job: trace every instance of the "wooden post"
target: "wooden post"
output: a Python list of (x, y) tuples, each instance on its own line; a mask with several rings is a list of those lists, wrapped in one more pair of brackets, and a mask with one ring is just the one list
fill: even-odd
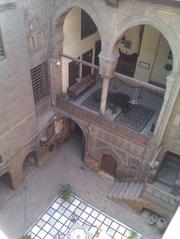
[(102, 115), (104, 115), (105, 114), (107, 101), (108, 93), (110, 78), (106, 77), (104, 77), (103, 80), (103, 85), (101, 98), (100, 113)]

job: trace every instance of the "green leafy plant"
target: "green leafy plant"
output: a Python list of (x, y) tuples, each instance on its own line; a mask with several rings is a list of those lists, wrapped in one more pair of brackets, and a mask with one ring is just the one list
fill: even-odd
[(33, 238), (29, 235), (25, 235), (21, 238), (24, 239), (31, 239)]
[(71, 185), (69, 184), (63, 184), (59, 186), (59, 188), (58, 192), (59, 196), (65, 200), (67, 200), (71, 197), (73, 193), (73, 189)]
[(138, 239), (138, 234), (134, 229), (133, 231), (132, 229), (131, 234), (128, 238), (129, 239)]

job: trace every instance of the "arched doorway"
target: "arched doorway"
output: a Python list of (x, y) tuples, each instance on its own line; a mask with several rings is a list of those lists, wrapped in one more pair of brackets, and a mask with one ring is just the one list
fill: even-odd
[(23, 167), (24, 177), (28, 176), (37, 166), (38, 160), (38, 156), (37, 151), (32, 151), (30, 152), (29, 152), (25, 159), (23, 163)]
[(104, 172), (113, 176), (115, 176), (116, 171), (117, 167), (117, 163), (115, 159), (110, 155), (106, 154), (103, 154), (101, 158), (101, 168)]
[(10, 195), (13, 193), (12, 188), (13, 190), (12, 180), (11, 176), (9, 172), (7, 172), (0, 176), (0, 202), (2, 203), (9, 199)]
[(68, 143), (72, 141), (73, 143), (72, 145), (73, 149), (72, 149), (75, 154), (77, 154), (78, 158), (79, 158), (83, 161), (84, 160), (85, 148), (85, 136), (82, 129), (81, 128), (76, 122), (68, 118), (59, 118), (61, 119), (56, 119), (55, 124), (55, 133), (56, 143), (57, 147), (61, 147), (66, 143)]

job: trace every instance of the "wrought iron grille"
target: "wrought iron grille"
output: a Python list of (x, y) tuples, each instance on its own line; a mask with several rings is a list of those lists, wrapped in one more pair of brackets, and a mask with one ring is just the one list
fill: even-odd
[(50, 86), (48, 70), (48, 61), (46, 61), (41, 64), (37, 66), (32, 69), (31, 70), (31, 75), (33, 91), (34, 98), (35, 104), (39, 103), (41, 101), (49, 96), (50, 96)]

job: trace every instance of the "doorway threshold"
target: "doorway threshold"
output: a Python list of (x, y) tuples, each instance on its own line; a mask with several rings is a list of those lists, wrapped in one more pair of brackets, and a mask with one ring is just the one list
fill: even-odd
[(114, 176), (109, 174), (104, 171), (100, 170), (99, 172), (98, 170), (98, 175), (101, 176), (105, 177), (110, 180), (114, 182), (115, 180)]

